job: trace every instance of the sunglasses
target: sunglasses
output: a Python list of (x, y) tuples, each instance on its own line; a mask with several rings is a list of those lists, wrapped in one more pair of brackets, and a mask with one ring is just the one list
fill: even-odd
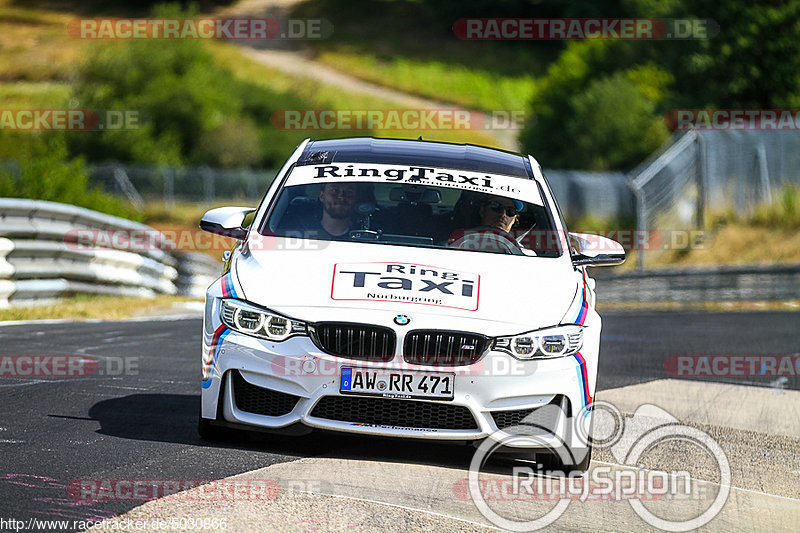
[(506, 212), (505, 213), (508, 217), (512, 217), (516, 216), (519, 212), (515, 206), (507, 206), (495, 201), (491, 201), (486, 204), (493, 212), (500, 213)]

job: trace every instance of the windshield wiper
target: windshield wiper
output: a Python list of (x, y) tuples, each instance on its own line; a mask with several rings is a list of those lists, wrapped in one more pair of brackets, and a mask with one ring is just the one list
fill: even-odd
[(379, 240), (382, 242), (397, 243), (424, 244), (433, 244), (434, 240), (432, 237), (426, 237), (409, 235), (393, 234), (382, 234)]
[(350, 231), (349, 238), (352, 240), (368, 242), (393, 243), (408, 244), (431, 245), (435, 242), (432, 237), (426, 237), (410, 235), (394, 234), (385, 234), (378, 230), (359, 229)]

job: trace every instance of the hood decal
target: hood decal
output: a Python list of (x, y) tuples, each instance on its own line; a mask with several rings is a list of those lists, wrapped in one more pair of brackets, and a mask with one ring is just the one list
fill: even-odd
[(446, 307), (470, 311), (478, 311), (480, 296), (480, 274), (460, 271), (428, 265), (394, 262), (370, 262), (368, 263), (338, 263), (334, 265), (330, 297), (334, 300), (357, 301), (383, 301), (408, 303)]

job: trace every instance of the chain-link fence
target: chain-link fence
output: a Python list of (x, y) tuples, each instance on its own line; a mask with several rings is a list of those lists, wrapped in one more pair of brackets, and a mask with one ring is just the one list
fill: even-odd
[[(688, 230), (704, 227), (707, 212), (733, 211), (746, 216), (760, 205), (773, 203), (788, 183), (800, 184), (800, 131), (690, 131), (677, 136), (630, 173), (569, 170), (546, 170), (545, 173), (566, 216), (574, 221), (589, 214), (599, 219), (618, 222), (635, 214), (638, 228), (643, 234), (649, 230)], [(162, 201), (169, 210), (177, 201), (210, 204), (239, 199), (253, 205), (261, 198), (276, 174), (276, 170), (133, 165), (110, 163), (90, 166), (92, 181), (112, 193), (124, 196), (139, 209), (147, 201)], [(638, 254), (640, 268), (644, 268), (645, 252)], [(4, 168), (13, 170), (13, 164), (6, 162)]]
[(597, 172), (574, 170), (545, 170), (543, 171), (566, 218), (572, 222), (588, 215), (604, 221), (617, 222), (623, 219), (631, 219), (635, 212), (635, 201), (629, 185), (627, 175), (623, 172)]
[[(787, 184), (800, 184), (800, 131), (693, 131), (677, 136), (631, 173), (631, 186), (636, 197), (637, 229), (643, 232), (649, 230), (673, 230), (701, 228), (705, 226), (705, 217), (708, 212), (720, 212), (733, 210), (740, 215), (750, 214), (760, 205), (771, 204)], [(640, 269), (644, 268), (645, 252), (638, 255)]]
[[(200, 202), (211, 204), (220, 199), (260, 199), (278, 171), (271, 170), (237, 169), (233, 170), (204, 167), (179, 167), (109, 164), (90, 166), (91, 180), (111, 193), (126, 197), (136, 208), (141, 208), (145, 201), (162, 200), (169, 208), (177, 201)], [(545, 172), (562, 209), (568, 218), (575, 220), (585, 215), (592, 215), (604, 220), (632, 217), (634, 213), (634, 203), (625, 172), (594, 172), (575, 170), (546, 170)]]
[(243, 199), (253, 204), (259, 201), (276, 175), (277, 170), (249, 169), (223, 169), (207, 167), (181, 167), (110, 164), (94, 165), (89, 168), (92, 182), (101, 186), (108, 192), (126, 197), (135, 206), (141, 210), (145, 201), (163, 201), (167, 208), (173, 207), (176, 201), (212, 204), (219, 199)]

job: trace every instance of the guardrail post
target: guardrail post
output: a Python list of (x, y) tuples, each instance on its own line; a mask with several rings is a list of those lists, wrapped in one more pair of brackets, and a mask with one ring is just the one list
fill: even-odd
[(205, 203), (209, 205), (213, 203), (215, 197), (214, 182), (214, 173), (208, 166), (204, 166), (201, 170), (203, 178), (203, 186)]
[(696, 222), (699, 229), (705, 229), (705, 214), (707, 206), (708, 188), (708, 171), (707, 148), (705, 144), (705, 140), (702, 134), (697, 133), (696, 137), (697, 147), (697, 164), (698, 166), (697, 177), (698, 197), (696, 209)]
[(174, 169), (168, 166), (163, 168), (161, 174), (163, 178), (163, 185), (164, 203), (166, 208), (171, 211), (173, 210), (175, 205), (174, 192)]
[[(636, 204), (636, 221), (637, 235), (639, 236), (644, 235), (647, 229), (647, 213), (643, 190), (634, 187), (633, 191), (637, 201)], [(638, 252), (637, 257), (637, 267), (640, 272), (644, 271), (645, 267), (645, 250), (643, 246)], [(642, 242), (641, 238), (637, 238), (637, 242)], [(650, 242), (649, 235), (647, 241)]]
[(772, 199), (768, 165), (765, 146), (764, 147), (763, 143), (758, 145), (756, 152), (756, 172), (758, 176), (761, 193), (759, 200), (765, 200), (770, 205), (773, 203)]
[(113, 175), (120, 189), (139, 212), (144, 209), (144, 201), (130, 180), (124, 168), (119, 165), (115, 165), (113, 169)]
[(254, 174), (250, 168), (245, 168), (243, 172), (246, 180), (246, 185), (247, 195), (249, 199), (257, 199), (259, 196), (257, 187), (256, 178)]

